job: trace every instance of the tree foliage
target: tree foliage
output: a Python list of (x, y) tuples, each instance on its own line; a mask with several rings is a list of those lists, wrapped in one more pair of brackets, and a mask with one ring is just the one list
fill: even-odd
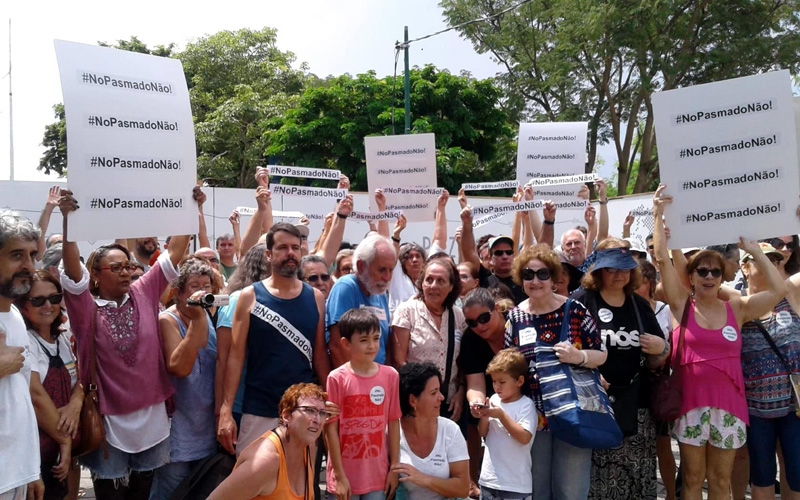
[(540, 121), (588, 120), (589, 124), (589, 161), (585, 171), (592, 172), (598, 145), (612, 140), (617, 154), (617, 173), (620, 193), (628, 192), (628, 184), (634, 182), (634, 192), (643, 192), (659, 178), (651, 97), (655, 92), (753, 74), (780, 68), (797, 71), (800, 40), (796, 0), (733, 0), (722, 2), (707, 0), (642, 0), (638, 2), (582, 0), (533, 0), (503, 15), (491, 17), (514, 4), (516, 0), (440, 0), (448, 22), (454, 26), (476, 18), (489, 17), (489, 21), (463, 25), (457, 29), (479, 52), (492, 54), (507, 70), (499, 79), (509, 96), (509, 102), (525, 112), (528, 119)]
[[(352, 190), (367, 190), (367, 181), (363, 140), (365, 136), (401, 133), (404, 121), (402, 81), (393, 77), (377, 78), (373, 71), (355, 76), (343, 75), (307, 88), (294, 107), (276, 122), (276, 130), (268, 133), (270, 144), (266, 152), (274, 163), (337, 169), (350, 177)], [(458, 76), (428, 66), (410, 71), (412, 133), (436, 133), (438, 185), (455, 193), (461, 183), (513, 178), (515, 147), (513, 122), (508, 111), (502, 109), (503, 92), (492, 80), (477, 80), (466, 74)]]

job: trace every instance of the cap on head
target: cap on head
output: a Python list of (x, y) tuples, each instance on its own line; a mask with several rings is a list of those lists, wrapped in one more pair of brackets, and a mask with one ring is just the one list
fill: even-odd
[[(771, 255), (777, 257), (779, 261), (783, 260), (784, 256), (769, 243), (765, 242), (760, 242), (759, 245), (763, 253), (768, 256)], [(743, 252), (740, 258), (740, 263), (745, 263), (753, 258), (751, 254), (747, 252)]]
[(488, 245), (490, 252), (496, 244), (500, 243), (506, 243), (513, 248), (514, 244), (513, 239), (510, 237), (501, 235), (493, 238), (489, 240)]
[(626, 248), (610, 248), (608, 249), (596, 251), (597, 258), (593, 267), (594, 270), (599, 270), (605, 268), (627, 270), (636, 268), (638, 264), (632, 255), (630, 250)]

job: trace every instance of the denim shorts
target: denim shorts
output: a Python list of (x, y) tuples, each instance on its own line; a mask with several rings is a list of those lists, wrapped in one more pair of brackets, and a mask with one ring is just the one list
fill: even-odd
[(785, 472), (788, 484), (793, 491), (800, 491), (800, 419), (791, 411), (788, 415), (778, 418), (763, 418), (751, 415), (747, 442), (750, 459), (750, 476), (752, 484), (759, 487), (767, 487), (773, 485), (777, 473), (776, 458), (776, 447), (779, 442), (783, 452)]
[[(170, 439), (168, 438), (148, 449), (138, 453), (128, 453), (120, 450), (110, 445), (103, 445), (97, 450), (79, 459), (80, 464), (90, 469), (93, 479), (119, 479), (124, 486), (127, 482), (131, 471), (142, 472), (154, 470), (169, 462), (170, 452)], [(104, 450), (107, 446), (108, 458), (104, 458)]]

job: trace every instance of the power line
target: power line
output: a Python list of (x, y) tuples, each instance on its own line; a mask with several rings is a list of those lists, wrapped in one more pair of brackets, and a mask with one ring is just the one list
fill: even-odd
[(523, 5), (532, 1), (533, 0), (521, 0), (521, 1), (501, 11), (489, 16), (485, 16), (461, 23), (421, 37), (404, 42), (396, 42), (395, 49), (398, 51), (404, 49), (412, 43), (427, 39), (447, 32), (456, 29), (480, 22), (485, 22), (516, 9)]

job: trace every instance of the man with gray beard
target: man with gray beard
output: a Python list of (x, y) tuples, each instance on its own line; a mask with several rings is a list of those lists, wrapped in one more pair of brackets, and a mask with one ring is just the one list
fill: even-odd
[[(272, 270), (271, 276), (242, 290), (237, 301), (232, 324), (232, 343), (223, 380), (223, 395), (218, 426), (218, 442), (230, 452), (240, 454), (247, 446), (265, 433), (278, 426), (278, 405), (283, 394), (292, 384), (316, 382), (324, 387), (330, 368), (324, 337), (325, 302), (322, 293), (298, 278), (302, 243), (301, 234), (295, 226), (283, 222), (273, 225), (266, 237), (266, 255)], [(241, 424), (237, 440), (237, 426), (232, 414), (233, 405), (246, 359), (247, 364)]]
[[(26, 498), (43, 499), (44, 485), (40, 478), (40, 457), (39, 432), (30, 393), (30, 381), (32, 365), (27, 330), (21, 314), (13, 304), (14, 300), (27, 294), (31, 287), (32, 276), (35, 271), (34, 260), (37, 256), (40, 230), (27, 219), (13, 212), (1, 211), (0, 217), (0, 500), (14, 500)], [(65, 436), (61, 452), (69, 454), (71, 440)]]
[(386, 294), (397, 259), (394, 244), (387, 238), (374, 233), (366, 237), (356, 248), (353, 258), (357, 273), (343, 276), (335, 283), (330, 293), (326, 306), (326, 326), (329, 339), (328, 346), (330, 350), (332, 367), (335, 368), (349, 361), (347, 353), (342, 345), (337, 324), (342, 315), (350, 309), (367, 308), (378, 317), (381, 330), (380, 349), (375, 359), (376, 362), (385, 364), (388, 359), (386, 349), (389, 344), (390, 311)]

